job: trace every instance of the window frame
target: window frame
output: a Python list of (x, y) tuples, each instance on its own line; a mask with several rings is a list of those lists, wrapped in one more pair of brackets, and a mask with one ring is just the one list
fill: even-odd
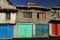
[(32, 18), (32, 12), (23, 12), (24, 16), (24, 18)]
[(11, 18), (11, 13), (6, 13), (6, 20), (10, 20), (11, 19), (10, 16)]
[(37, 18), (39, 19), (40, 16), (38, 15), (41, 13), (37, 13)]
[(37, 13), (37, 18), (40, 19), (40, 14), (42, 15), (42, 20), (43, 18), (46, 19), (46, 13), (41, 12), (43, 13)]

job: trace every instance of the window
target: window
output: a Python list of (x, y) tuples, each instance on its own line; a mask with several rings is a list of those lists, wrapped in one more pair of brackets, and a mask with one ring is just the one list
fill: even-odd
[(32, 12), (24, 12), (24, 18), (32, 18)]
[(60, 18), (60, 16), (59, 12), (57, 12), (55, 11), (52, 15), (53, 18), (54, 16), (54, 19), (59, 18)]
[(10, 20), (10, 13), (6, 13), (6, 19), (9, 20)]
[(59, 13), (55, 12), (51, 15), (55, 18), (54, 19), (58, 18), (58, 14)]
[(37, 18), (39, 18), (39, 13), (37, 13)]
[(43, 13), (43, 19), (46, 19), (46, 13)]
[(58, 13), (58, 18), (60, 18), (60, 13)]
[(40, 20), (45, 19), (46, 19), (46, 13), (37, 13), (37, 18), (42, 19)]

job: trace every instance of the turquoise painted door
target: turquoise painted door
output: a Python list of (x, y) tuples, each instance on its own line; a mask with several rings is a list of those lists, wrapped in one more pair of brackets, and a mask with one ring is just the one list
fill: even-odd
[(32, 24), (18, 24), (18, 37), (32, 37)]

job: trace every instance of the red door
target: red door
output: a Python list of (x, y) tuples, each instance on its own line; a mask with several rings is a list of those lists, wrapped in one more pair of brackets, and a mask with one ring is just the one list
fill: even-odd
[(57, 27), (58, 35), (60, 35), (60, 24), (57, 24)]
[(55, 23), (53, 23), (52, 26), (52, 35), (56, 35), (56, 31), (57, 33), (56, 28), (57, 27)]

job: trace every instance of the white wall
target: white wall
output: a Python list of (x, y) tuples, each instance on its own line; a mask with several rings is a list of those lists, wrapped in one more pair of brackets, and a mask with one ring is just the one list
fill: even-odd
[(16, 19), (16, 13), (11, 13), (10, 18), (11, 16), (11, 18), (10, 22), (15, 23)]
[(49, 27), (49, 35), (52, 35), (52, 24), (50, 22)]
[(0, 13), (0, 23), (15, 23), (16, 19), (16, 13), (10, 13), (11, 15), (10, 16), (10, 20), (6, 20), (6, 13)]
[(4, 23), (5, 17), (5, 13), (0, 13), (0, 23)]

